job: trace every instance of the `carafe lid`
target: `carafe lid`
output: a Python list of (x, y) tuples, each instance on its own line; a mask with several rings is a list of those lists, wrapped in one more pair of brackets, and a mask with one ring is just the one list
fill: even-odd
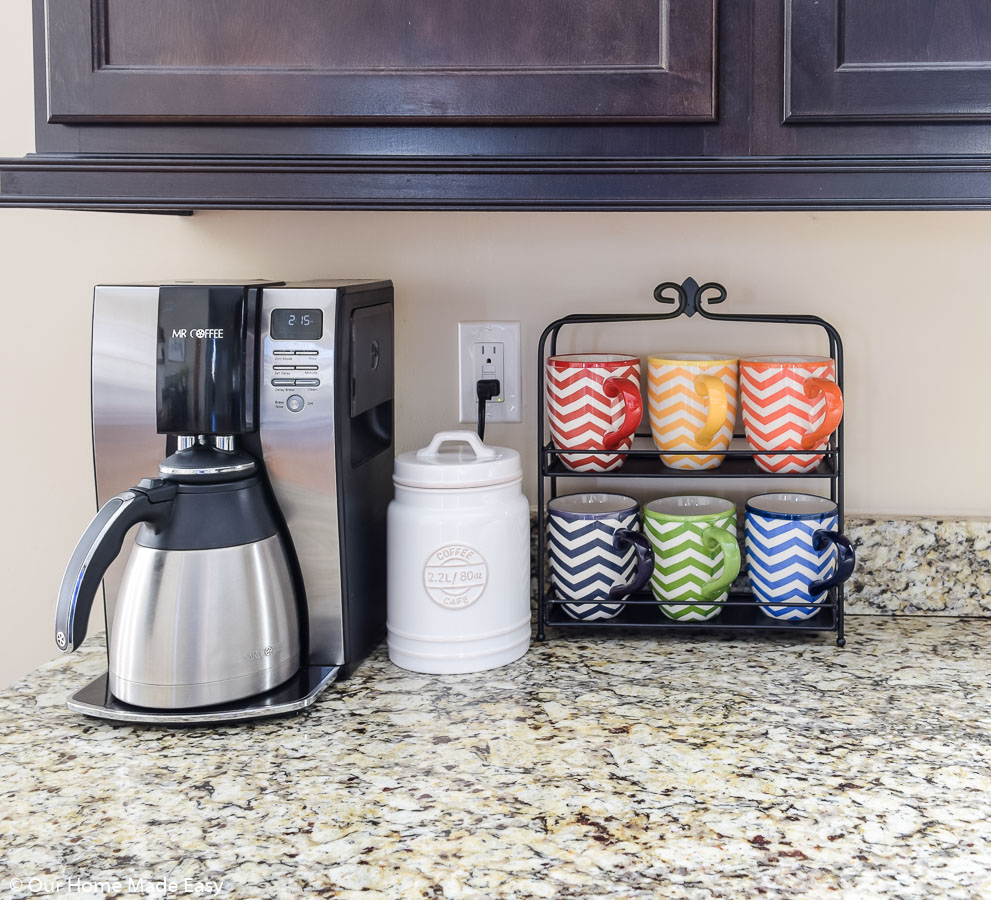
[(514, 481), (522, 476), (520, 453), (510, 448), (485, 445), (473, 430), (437, 432), (427, 447), (401, 454), (395, 459), (394, 478), (395, 485), (429, 488), (469, 488), (490, 486)]
[(159, 467), (159, 474), (162, 478), (183, 483), (214, 483), (234, 481), (247, 478), (254, 474), (257, 469), (257, 464), (253, 457), (241, 450), (221, 450), (213, 446), (197, 443), (187, 448), (179, 450), (164, 460)]

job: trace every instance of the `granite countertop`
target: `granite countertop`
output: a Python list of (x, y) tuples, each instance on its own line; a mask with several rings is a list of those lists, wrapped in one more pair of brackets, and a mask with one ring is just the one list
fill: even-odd
[(66, 712), (64, 697), (101, 671), (105, 659), (96, 641), (0, 693), (0, 881), (12, 898), (73, 893), (90, 896), (359, 897), (605, 897), (739, 898), (748, 897), (991, 897), (991, 624), (985, 619), (851, 616), (846, 649), (837, 649), (831, 635), (557, 637), (502, 670), (466, 676), (420, 676), (392, 667), (382, 647), (348, 682), (331, 687), (306, 715), (210, 730), (115, 726)]

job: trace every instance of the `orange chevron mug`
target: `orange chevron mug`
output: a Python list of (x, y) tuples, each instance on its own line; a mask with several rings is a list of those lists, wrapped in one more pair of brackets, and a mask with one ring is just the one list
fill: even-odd
[[(684, 470), (706, 470), (718, 467), (723, 461), (733, 435), (738, 405), (738, 360), (732, 355), (691, 352), (687, 353), (655, 353), (648, 358), (648, 402), (652, 436), (656, 447), (662, 451), (661, 460), (668, 467)], [(712, 451), (707, 453), (689, 453), (685, 451)]]
[(838, 426), (843, 416), (843, 398), (835, 379), (835, 361), (827, 357), (801, 356), (763, 356), (740, 359), (741, 406), (746, 437), (751, 449), (780, 452), (754, 455), (757, 465), (766, 472), (801, 473), (812, 472), (823, 458), (822, 453), (787, 453), (779, 451), (824, 451), (827, 447), (829, 438)]
[(559, 455), (563, 465), (574, 471), (604, 472), (619, 468), (625, 460), (625, 453), (604, 453), (600, 451), (628, 451), (643, 413), (640, 389), (640, 358), (632, 355), (595, 352), (550, 356), (545, 365), (545, 391), (551, 436), (555, 447), (560, 450), (575, 450), (580, 452)]

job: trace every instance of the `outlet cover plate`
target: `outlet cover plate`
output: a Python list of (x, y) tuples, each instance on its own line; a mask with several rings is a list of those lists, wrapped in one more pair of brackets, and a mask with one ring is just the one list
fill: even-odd
[(486, 422), (521, 422), (520, 321), (467, 321), (459, 323), (459, 422), (464, 423), (477, 423), (476, 375), (481, 369), (481, 362), (478, 356), (478, 349), (488, 342), (503, 344), (503, 367), (505, 384), (501, 384), (501, 402), (489, 401), (486, 405)]

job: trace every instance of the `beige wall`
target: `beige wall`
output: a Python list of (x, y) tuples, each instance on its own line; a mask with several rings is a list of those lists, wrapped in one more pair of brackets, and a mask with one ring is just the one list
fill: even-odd
[[(988, 343), (991, 325), (986, 269), (991, 213), (534, 214), (414, 213), (200, 213), (190, 218), (0, 209), (4, 352), (0, 357), (0, 381), (4, 386), (4, 437), (0, 449), (6, 514), (0, 522), (5, 580), (0, 605), (7, 638), (0, 662), (0, 685), (55, 655), (51, 626), (55, 592), (66, 560), (94, 509), (88, 418), (88, 351), (92, 284), (130, 279), (357, 276), (389, 276), (397, 285), (397, 432), (401, 450), (424, 444), (434, 431), (456, 424), (457, 322), (462, 319), (519, 319), (523, 327), (524, 423), (490, 427), (489, 438), (524, 452), (528, 491), (533, 499), (534, 372), (537, 337), (547, 322), (570, 311), (648, 310), (656, 282), (689, 276), (726, 283), (734, 311), (820, 312), (839, 326), (847, 351), (848, 509), (859, 512), (991, 516)], [(576, 336), (579, 346), (640, 352), (696, 347), (746, 352), (820, 348), (799, 331), (718, 330), (696, 320)], [(18, 0), (11, 8), (0, 72), (0, 156), (19, 156), (32, 150), (29, 0)], [(968, 447), (955, 459), (946, 450), (954, 445)]]

